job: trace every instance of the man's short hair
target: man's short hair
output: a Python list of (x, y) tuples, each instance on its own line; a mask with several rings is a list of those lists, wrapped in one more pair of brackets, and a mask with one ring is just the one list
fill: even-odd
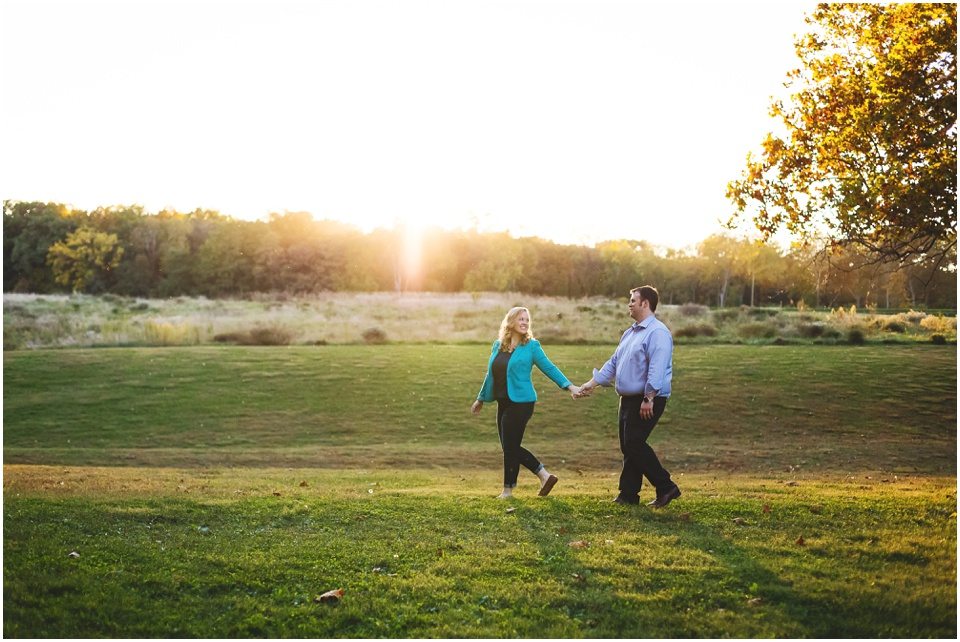
[(650, 310), (655, 313), (659, 299), (659, 294), (655, 287), (648, 285), (644, 285), (631, 290), (631, 294), (638, 293), (641, 301), (645, 300), (649, 302)]

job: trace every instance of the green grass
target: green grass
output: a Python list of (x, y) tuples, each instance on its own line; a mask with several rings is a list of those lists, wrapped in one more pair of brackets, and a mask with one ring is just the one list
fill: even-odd
[[(223, 347), (21, 351), (4, 354), (4, 460), (8, 463), (179, 465), (416, 466), (425, 461), (445, 466), (461, 460), (491, 467), (499, 460), (492, 404), (477, 419), (467, 411), (481, 384), (489, 348), (483, 345), (426, 345), (374, 346)], [(775, 472), (791, 467), (840, 473), (879, 470), (955, 475), (956, 353), (951, 346), (763, 346), (678, 346), (674, 361), (675, 394), (654, 437), (677, 468)], [(615, 424), (617, 399), (612, 390), (602, 390), (589, 399), (575, 401), (539, 373), (534, 376), (541, 400), (524, 440), (553, 463), (562, 457), (570, 467), (611, 468), (619, 461)], [(612, 351), (612, 346), (547, 346), (548, 355), (574, 382), (584, 382)]]
[[(662, 511), (612, 506), (619, 463), (615, 431), (616, 397), (608, 390), (576, 403), (540, 375), (534, 375), (541, 398), (524, 441), (562, 480), (549, 499), (537, 499), (534, 476), (523, 471), (515, 500), (498, 502), (500, 456), (491, 407), (477, 419), (467, 410), (480, 385), (488, 347), (474, 344), (250, 348), (222, 347), (23, 351), (4, 353), (4, 636), (22, 637), (956, 637), (956, 350), (950, 346), (677, 346), (674, 396), (651, 441), (683, 489), (683, 497)], [(577, 383), (608, 356), (611, 346), (546, 346), (549, 356)], [(335, 587), (346, 590), (340, 605), (318, 604), (313, 597)]]

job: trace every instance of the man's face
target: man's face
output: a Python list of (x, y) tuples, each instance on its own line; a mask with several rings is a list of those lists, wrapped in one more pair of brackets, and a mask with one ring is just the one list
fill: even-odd
[(631, 293), (631, 294), (628, 306), (629, 315), (635, 320), (641, 320), (641, 313), (643, 305), (645, 302), (641, 300), (639, 293)]

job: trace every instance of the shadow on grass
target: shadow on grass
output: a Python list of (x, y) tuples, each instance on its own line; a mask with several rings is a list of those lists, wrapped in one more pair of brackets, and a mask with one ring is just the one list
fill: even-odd
[[(14, 636), (68, 637), (72, 636), (333, 637), (955, 637), (956, 594), (951, 586), (924, 585), (922, 576), (931, 558), (902, 546), (887, 555), (892, 566), (878, 579), (888, 590), (863, 585), (865, 575), (843, 550), (811, 546), (779, 551), (764, 545), (793, 529), (791, 522), (740, 532), (728, 522), (733, 503), (710, 507), (693, 493), (661, 511), (614, 505), (597, 495), (499, 501), (490, 498), (393, 494), (378, 487), (374, 494), (353, 498), (267, 496), (210, 501), (180, 499), (4, 499), (5, 633)], [(337, 609), (319, 610), (312, 600), (316, 592), (345, 585), (349, 598)], [(917, 570), (913, 577), (899, 578), (901, 563)]]
[[(834, 589), (847, 562), (831, 559), (830, 554), (800, 548), (794, 554), (804, 566), (800, 576), (761, 562), (757, 545), (737, 545), (719, 524), (701, 523), (679, 505), (662, 511), (579, 500), (557, 501), (536, 508), (539, 515), (531, 519), (526, 532), (544, 551), (554, 575), (566, 578), (568, 590), (554, 598), (551, 606), (586, 624), (590, 637), (725, 637), (731, 634), (764, 637), (893, 637), (910, 636), (955, 638), (955, 596), (951, 603), (907, 592), (873, 589), (859, 585), (855, 579), (845, 582), (841, 590)], [(637, 543), (617, 549), (618, 541), (605, 548), (602, 541), (562, 528), (574, 518), (586, 519), (587, 524), (604, 523), (609, 529), (605, 535)], [(570, 545), (570, 541), (587, 541), (589, 548), (601, 547), (602, 553), (592, 555)], [(928, 560), (923, 555), (910, 555), (920, 574)], [(839, 567), (824, 572), (823, 565)]]

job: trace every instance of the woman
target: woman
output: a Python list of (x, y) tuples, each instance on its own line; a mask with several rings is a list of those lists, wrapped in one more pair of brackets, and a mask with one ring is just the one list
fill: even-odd
[(482, 388), (471, 408), (473, 414), (479, 414), (485, 402), (496, 400), (498, 404), (497, 425), (504, 458), (504, 489), (498, 498), (505, 499), (512, 496), (521, 464), (539, 477), (541, 482), (539, 496), (546, 496), (559, 479), (548, 472), (541, 462), (521, 444), (526, 426), (533, 413), (537, 396), (530, 376), (534, 365), (561, 388), (569, 390), (575, 399), (580, 392), (546, 356), (539, 342), (532, 335), (529, 309), (522, 307), (514, 307), (508, 311), (501, 324), (498, 340), (494, 342)]

